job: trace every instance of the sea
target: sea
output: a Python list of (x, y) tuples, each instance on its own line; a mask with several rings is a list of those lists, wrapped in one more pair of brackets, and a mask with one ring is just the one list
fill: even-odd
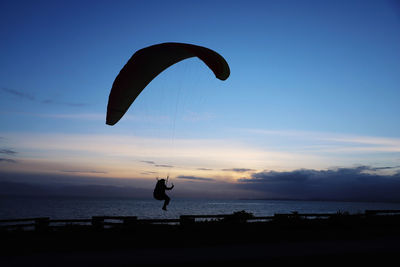
[(277, 213), (290, 213), (296, 211), (300, 213), (324, 213), (347, 212), (351, 214), (362, 213), (366, 210), (377, 209), (400, 209), (400, 203), (368, 202), (313, 201), (277, 200), (233, 200), (191, 199), (172, 199), (167, 211), (161, 210), (163, 202), (152, 199), (112, 198), (59, 197), (3, 197), (0, 197), (0, 220), (5, 219), (34, 218), (32, 217), (49, 217), (52, 219), (88, 219), (94, 216), (136, 216), (140, 219), (172, 219), (179, 218), (180, 215), (206, 215), (229, 214), (239, 211), (245, 211), (251, 213), (255, 216), (271, 216)]

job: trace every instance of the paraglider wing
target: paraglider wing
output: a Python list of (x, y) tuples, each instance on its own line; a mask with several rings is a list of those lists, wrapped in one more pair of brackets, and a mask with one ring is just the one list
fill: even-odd
[(108, 102), (107, 111), (106, 124), (113, 125), (117, 123), (127, 111), (130, 106), (145, 87), (158, 75), (163, 71), (172, 65), (185, 59), (193, 57), (197, 57), (203, 61), (213, 72), (218, 79), (225, 80), (230, 76), (230, 70), (228, 65), (224, 58), (213, 50), (203, 47), (190, 44), (178, 43), (163, 43), (143, 48), (135, 53), (121, 70), (113, 83)]

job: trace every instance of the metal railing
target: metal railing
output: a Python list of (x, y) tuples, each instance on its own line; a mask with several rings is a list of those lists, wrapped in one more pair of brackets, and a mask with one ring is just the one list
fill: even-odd
[(18, 219), (6, 219), (0, 220), (0, 229), (4, 230), (11, 229), (23, 229), (21, 230), (33, 229), (37, 231), (45, 231), (51, 228), (57, 228), (69, 226), (85, 226), (92, 227), (96, 229), (101, 229), (113, 227), (132, 227), (139, 224), (166, 224), (189, 225), (201, 221), (208, 221), (208, 220), (245, 223), (248, 222), (258, 222), (277, 221), (295, 219), (327, 219), (339, 216), (362, 217), (368, 218), (374, 216), (400, 215), (400, 210), (366, 210), (365, 213), (354, 214), (342, 213), (300, 213), (296, 212), (288, 213), (277, 213), (272, 216), (254, 216), (250, 213), (242, 211), (231, 214), (207, 215), (181, 215), (179, 219), (138, 219), (137, 216), (94, 216), (90, 219), (51, 219), (47, 217), (22, 218)]

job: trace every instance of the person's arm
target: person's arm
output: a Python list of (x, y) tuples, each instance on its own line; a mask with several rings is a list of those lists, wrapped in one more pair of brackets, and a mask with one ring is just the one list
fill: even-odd
[(166, 187), (166, 190), (170, 190), (174, 188), (174, 186), (175, 185), (171, 184), (171, 187)]

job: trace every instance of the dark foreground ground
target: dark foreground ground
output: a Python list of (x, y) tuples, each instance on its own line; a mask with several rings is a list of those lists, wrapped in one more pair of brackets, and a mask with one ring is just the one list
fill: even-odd
[(400, 216), (378, 216), (366, 219), (347, 218), (325, 219), (299, 219), (265, 222), (242, 223), (238, 222), (204, 222), (181, 226), (177, 225), (136, 225), (127, 229), (121, 228), (97, 230), (90, 227), (72, 226), (46, 232), (34, 231), (8, 231), (1, 232), (0, 266), (128, 266), (152, 264), (177, 266), (190, 265), (220, 264), (248, 266), (271, 264), (306, 264), (316, 266), (352, 264), (383, 264), (397, 262), (400, 252)]

